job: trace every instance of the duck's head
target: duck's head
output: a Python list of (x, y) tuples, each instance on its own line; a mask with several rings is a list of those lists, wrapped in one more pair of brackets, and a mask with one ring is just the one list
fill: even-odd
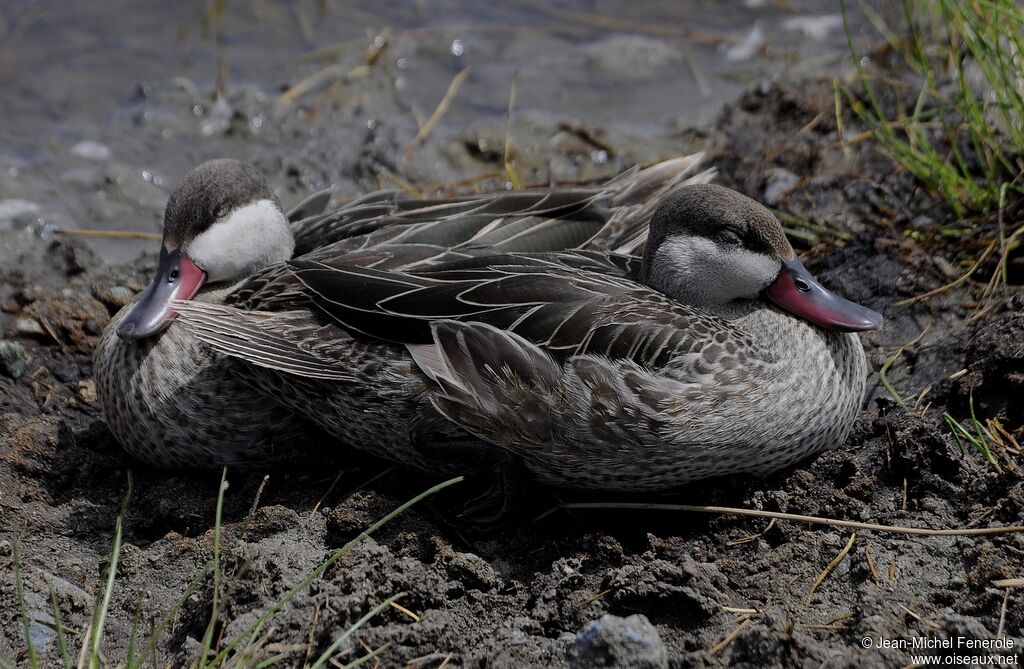
[(249, 276), (267, 265), (289, 259), (294, 249), (294, 239), (286, 218), (276, 197), (267, 182), (253, 165), (236, 160), (218, 159), (203, 163), (191, 170), (171, 195), (166, 206), (162, 244), (156, 276), (116, 331), (123, 340), (135, 340), (155, 335), (167, 327), (175, 317), (174, 301), (191, 299), (204, 284), (227, 284)]
[(762, 205), (735, 191), (718, 185), (702, 184), (684, 187), (674, 192), (663, 201), (653, 215), (640, 277), (649, 285), (683, 302), (710, 309), (743, 300), (766, 299), (793, 315), (826, 329), (851, 332), (879, 329), (883, 317), (874, 311), (838, 296), (817, 282), (797, 257), (776, 217)]

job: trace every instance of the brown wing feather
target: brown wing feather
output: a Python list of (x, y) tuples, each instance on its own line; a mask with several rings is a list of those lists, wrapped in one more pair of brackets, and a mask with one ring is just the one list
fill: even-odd
[(614, 274), (577, 269), (593, 261), (592, 255), (562, 254), (486, 256), (434, 267), (427, 272), (390, 272), (369, 268), (332, 268), (299, 262), (293, 263), (295, 273), (318, 307), (347, 327), (386, 341), (415, 344), (424, 342), (427, 331), (423, 324), (442, 319), (479, 322), (511, 331), (562, 356), (596, 353), (613, 358), (627, 358), (645, 366), (659, 367), (684, 354), (705, 348), (716, 335), (728, 334), (735, 346), (749, 347), (755, 355), (750, 338), (723, 319), (673, 301), (658, 292)]

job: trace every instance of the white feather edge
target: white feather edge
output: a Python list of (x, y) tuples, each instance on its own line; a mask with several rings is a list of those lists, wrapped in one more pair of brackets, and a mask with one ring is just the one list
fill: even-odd
[(250, 322), (240, 323), (222, 322), (222, 319), (230, 318), (236, 310), (226, 306), (188, 301), (175, 301), (174, 306), (179, 318), (198, 340), (209, 346), (219, 353), (259, 367), (287, 373), (305, 378), (324, 380), (354, 381), (352, 374), (340, 368), (338, 362), (321, 358), (311, 351), (292, 345), (290, 351), (280, 350), (281, 344), (270, 339), (257, 342), (264, 346), (279, 349), (276, 354), (264, 349), (254, 348), (246, 343), (253, 340), (243, 332), (238, 331), (237, 326), (243, 326), (250, 331), (260, 332), (259, 325)]

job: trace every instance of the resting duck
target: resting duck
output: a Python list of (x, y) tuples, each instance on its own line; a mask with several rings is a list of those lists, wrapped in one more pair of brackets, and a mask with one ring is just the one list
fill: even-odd
[[(865, 391), (866, 359), (856, 332), (881, 327), (881, 315), (827, 291), (800, 263), (775, 216), (755, 201), (720, 186), (691, 184), (666, 197), (653, 215), (642, 258), (605, 252), (517, 253), (450, 258), (405, 271), (297, 259), (289, 263), (312, 307), (288, 324), (278, 314), (247, 313), (248, 323), (200, 304), (182, 309), (202, 340), (287, 384), (293, 408), (336, 435), (349, 431), (352, 445), (422, 467), (424, 444), (443, 445), (452, 457), (486, 461), (485, 449), (515, 456), (536, 479), (553, 485), (607, 490), (662, 491), (702, 478), (741, 472), (766, 474), (819, 451), (841, 447), (850, 430)], [(372, 388), (350, 361), (373, 357)], [(311, 370), (306, 375), (285, 373), (299, 360)], [(414, 395), (428, 386), (429, 407)], [(300, 320), (307, 335), (296, 334)]]
[[(177, 303), (229, 307), (224, 326), (248, 324), (248, 311), (273, 312), (285, 342), (323, 335), (328, 344), (348, 336), (339, 331), (321, 332), (319, 324), (309, 322), (309, 304), (285, 261), (297, 256), (320, 264), (341, 262), (392, 269), (413, 267), (436, 258), (465, 258), (488, 248), (513, 251), (561, 250), (573, 247), (628, 250), (644, 243), (648, 216), (662, 194), (680, 184), (710, 180), (711, 171), (695, 173), (702, 157), (697, 153), (624, 174), (601, 187), (516, 192), (447, 199), (409, 199), (394, 191), (380, 191), (328, 212), (329, 192), (316, 193), (286, 215), (270, 186), (254, 166), (235, 160), (215, 160), (199, 165), (186, 176), (167, 201), (159, 263), (152, 284), (133, 302), (114, 315), (93, 356), (97, 393), (111, 431), (126, 450), (153, 465), (171, 467), (264, 466), (303, 451), (321, 435), (320, 424), (294, 409), (294, 398), (281, 398), (287, 383), (236, 358), (222, 355), (196, 338), (194, 330), (178, 319)], [(417, 393), (424, 395), (428, 387), (411, 366), (381, 364), (377, 357), (394, 351), (394, 346), (366, 346), (342, 364), (371, 384), (377, 367), (415, 379)], [(315, 373), (299, 355), (285, 367), (297, 374)], [(359, 391), (371, 405), (376, 391), (368, 386)], [(259, 349), (249, 345), (246, 352), (258, 357)], [(390, 413), (391, 423), (403, 420), (398, 414)]]

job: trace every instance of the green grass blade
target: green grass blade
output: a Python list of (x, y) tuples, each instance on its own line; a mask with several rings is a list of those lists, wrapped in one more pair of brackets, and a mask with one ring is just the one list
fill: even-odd
[(111, 549), (111, 562), (106, 573), (106, 581), (102, 595), (97, 601), (83, 643), (83, 652), (88, 648), (89, 669), (99, 669), (99, 646), (103, 638), (103, 628), (106, 623), (106, 613), (110, 609), (111, 599), (114, 593), (114, 581), (118, 573), (118, 559), (121, 554), (121, 541), (124, 525), (124, 517), (128, 510), (128, 503), (131, 499), (133, 484), (132, 473), (128, 471), (128, 489), (121, 504), (121, 510), (114, 525), (114, 545)]
[(342, 669), (353, 669), (360, 666), (368, 661), (377, 657), (385, 651), (391, 644), (391, 642), (387, 642), (372, 651), (348, 664), (343, 665)]
[(978, 440), (979, 449), (986, 458), (995, 468), (997, 472), (1002, 473), (1001, 468), (993, 454), (986, 438), (984, 429), (976, 417), (973, 400), (973, 392), (969, 397), (969, 406), (970, 414)]
[[(963, 217), (970, 212), (989, 214), (998, 206), (999, 192), (1009, 181), (1012, 192), (1024, 197), (1024, 77), (1019, 63), (1024, 52), (1024, 7), (1010, 0), (936, 0), (925, 1), (903, 0), (902, 26), (894, 31), (879, 14), (860, 1), (868, 20), (885, 41), (906, 61), (907, 66), (923, 80), (910, 116), (904, 113), (898, 84), (888, 90), (898, 98), (892, 118), (887, 115), (873, 77), (867, 71), (856, 48), (845, 0), (840, 0), (845, 36), (864, 92), (865, 104), (844, 90), (851, 109), (870, 130), (882, 148), (927, 187), (938, 192), (957, 216)], [(948, 81), (954, 86), (948, 93), (936, 83)], [(926, 116), (935, 120), (924, 123)]]
[(99, 605), (96, 610), (96, 614), (89, 628), (90, 649), (90, 668), (100, 669), (100, 647), (115, 580), (122, 538), (122, 519), (119, 515), (115, 524), (115, 534), (110, 563), (107, 570), (106, 582)]
[(166, 629), (175, 618), (188, 599), (193, 595), (212, 569), (212, 563), (205, 566), (204, 569), (200, 570), (190, 583), (185, 592), (177, 601), (175, 605), (164, 617), (154, 631), (140, 656), (142, 663), (148, 657), (155, 653), (156, 645)]
[(133, 616), (125, 662), (125, 667), (132, 667), (134, 663), (135, 653), (136, 649), (139, 623), (141, 619), (143, 597), (140, 597), (136, 603), (136, 607)]
[(213, 587), (211, 613), (210, 621), (204, 634), (199, 666), (203, 669), (207, 668), (207, 660), (213, 641), (213, 637), (219, 612), (220, 575), (221, 571), (220, 558), (223, 501), (225, 492), (228, 486), (226, 478), (228, 468), (224, 466), (218, 490), (218, 494), (215, 515), (213, 573)]
[(959, 432), (963, 431), (962, 427), (948, 412), (944, 412), (942, 416), (946, 422), (952, 433), (960, 451), (961, 456), (965, 456), (965, 450)]
[(38, 659), (33, 645), (31, 641), (31, 626), (27, 611), (27, 607), (24, 595), (24, 589), (21, 571), (20, 538), (16, 537), (12, 543), (12, 554), (15, 584), (16, 595), (18, 599), (20, 615), (26, 647), (30, 664), (33, 669), (38, 669)]
[(269, 619), (300, 592), (304, 590), (350, 550), (401, 514), (424, 499), (442, 490), (463, 480), (461, 476), (437, 484), (396, 508), (337, 550), (326, 560), (291, 589), (244, 631), (228, 644), (212, 661), (212, 666), (220, 666), (241, 641), (257, 633)]
[(276, 664), (281, 661), (287, 657), (287, 653), (282, 653), (270, 657), (254, 665), (253, 669), (265, 669)]
[(123, 521), (133, 490), (133, 483), (131, 475), (129, 474), (128, 490), (124, 498), (120, 512), (116, 519), (114, 539), (105, 587), (101, 599), (89, 628), (88, 636), (91, 648), (89, 663), (90, 669), (100, 669), (100, 647), (107, 614), (112, 596), (121, 546), (123, 531)]
[(390, 597), (376, 606), (354, 623), (327, 648), (320, 656), (310, 669), (319, 669), (324, 666), (342, 644), (364, 624), (377, 615), (383, 610), (401, 597), (405, 593), (400, 593)]
[(51, 590), (50, 597), (59, 648), (64, 669), (71, 669), (72, 666), (61, 614), (56, 597), (55, 591)]
[(900, 394), (891, 383), (888, 379), (887, 373), (899, 358), (903, 351), (901, 349), (885, 360), (882, 366), (879, 374), (880, 382), (895, 402), (902, 407), (906, 406), (905, 402)]
[(963, 443), (965, 441), (973, 446), (997, 471), (1001, 473), (1001, 469), (999, 465), (991, 451), (980, 425), (977, 420), (973, 415), (973, 407), (972, 410), (972, 419), (978, 433), (975, 435), (947, 412), (943, 412), (943, 417), (950, 429), (961, 451), (961, 455), (965, 454)]

